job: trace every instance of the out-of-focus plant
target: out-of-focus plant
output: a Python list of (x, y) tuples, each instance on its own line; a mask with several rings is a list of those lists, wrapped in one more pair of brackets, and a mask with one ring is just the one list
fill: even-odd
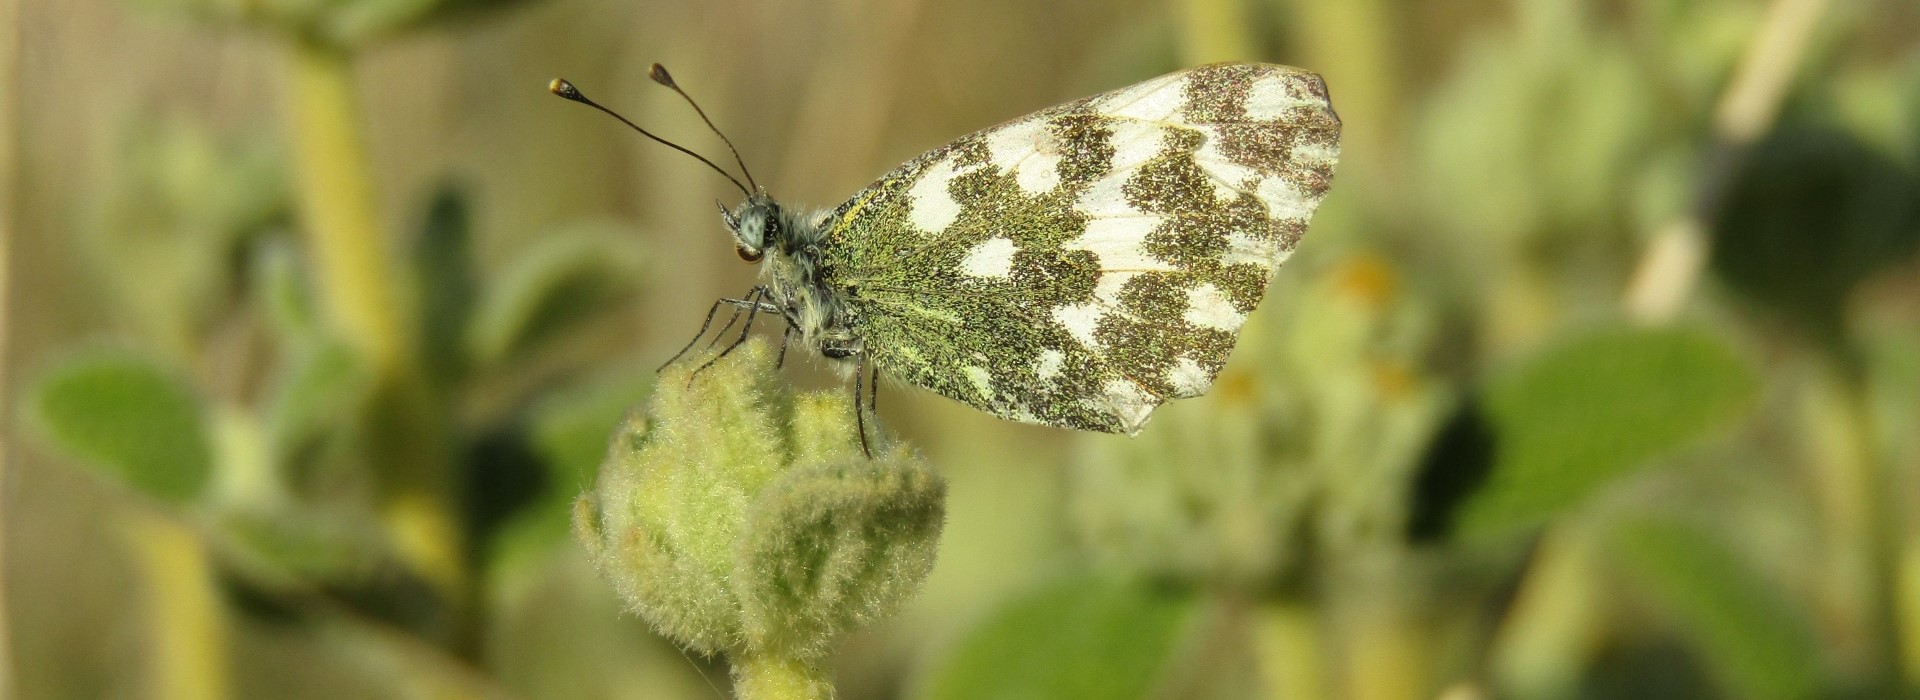
[(745, 699), (828, 698), (834, 691), (824, 662), (834, 643), (863, 625), (890, 614), (918, 590), (932, 566), (944, 515), (945, 484), (909, 447), (889, 439), (878, 440), (877, 457), (867, 458), (845, 393), (796, 395), (782, 389), (767, 345), (755, 339), (695, 377), (690, 362), (664, 373), (644, 413), (636, 411), (616, 433), (594, 489), (578, 501), (575, 530), (601, 571), (632, 608), (665, 635), (703, 654), (723, 653), (732, 662), (738, 696)]
[[(494, 536), (509, 527), (508, 542), (563, 542), (569, 493), (590, 479), (594, 461), (578, 464), (581, 443), (593, 450), (651, 383), (651, 373), (582, 368), (544, 360), (585, 335), (623, 332), (605, 313), (628, 302), (641, 276), (636, 247), (619, 227), (582, 224), (544, 235), (495, 273), (480, 270), (471, 250), (467, 197), (449, 188), (433, 199), (421, 230), (406, 241), (373, 241), (393, 257), (391, 288), (420, 291), (403, 365), (382, 367), (347, 326), (331, 320), (314, 252), (291, 234), (288, 212), (305, 207), (296, 196), (328, 197), (334, 192), (290, 187), (280, 151), (262, 142), (223, 139), (182, 119), (131, 131), (89, 220), (83, 249), (129, 334), (46, 367), (25, 398), (26, 417), (48, 441), (153, 502), (184, 527), (168, 544), (198, 534), (206, 551), (185, 553), (252, 594), (296, 605), (320, 595), (328, 610), (386, 619), (457, 654), (473, 654), (485, 619), (469, 592), (495, 552)], [(394, 463), (424, 455), (443, 459), (436, 488), (404, 496), (451, 519), (423, 529), (393, 519)], [(220, 620), (173, 620), (192, 629), (219, 630)], [(579, 372), (587, 386), (547, 391)], [(447, 557), (437, 569), (419, 555), (437, 551)], [(483, 394), (485, 410), (455, 409)], [(219, 605), (176, 610), (225, 615)], [(156, 683), (178, 676), (156, 667)], [(518, 452), (495, 449), (502, 444), (528, 445)], [(132, 546), (161, 539), (129, 537)]]
[(519, 4), (524, 0), (291, 0), (127, 0), (131, 4), (188, 15), (212, 23), (256, 27), (298, 38), (338, 46), (355, 46), (491, 9)]
[[(1405, 135), (1371, 134), (1407, 143), (1407, 180), (1343, 172), (1302, 253), (1334, 262), (1328, 270), (1285, 268), (1226, 372), (1205, 400), (1167, 407), (1137, 441), (1089, 439), (1070, 480), (1072, 521), (1097, 575), (1061, 583), (1087, 596), (1116, 579), (1159, 581), (1102, 614), (1135, 621), (1153, 660), (1103, 697), (1145, 697), (1197, 690), (1191, 677), (1236, 663), (1195, 661), (1211, 652), (1245, 655), (1268, 692), (1289, 696), (1420, 697), (1454, 683), (1522, 696), (1561, 697), (1593, 688), (1633, 689), (1638, 667), (1602, 660), (1604, 634), (1628, 634), (1627, 609), (1676, 621), (1661, 629), (1691, 654), (1648, 657), (1649, 673), (1704, 671), (1701, 682), (1739, 695), (1794, 698), (1824, 687), (1890, 688), (1872, 676), (1898, 667), (1895, 658), (1821, 650), (1794, 597), (1813, 587), (1804, 571), (1778, 572), (1735, 543), (1747, 535), (1734, 526), (1671, 525), (1659, 494), (1709, 479), (1705, 464), (1752, 459), (1754, 422), (1779, 388), (1762, 384), (1752, 334), (1725, 307), (1658, 328), (1626, 325), (1617, 302), (1652, 228), (1720, 196), (1727, 215), (1715, 219), (1714, 268), (1736, 294), (1823, 339), (1844, 333), (1848, 305), (1872, 271), (1911, 264), (1916, 224), (1908, 156), (1872, 150), (1843, 135), (1807, 140), (1790, 123), (1744, 161), (1717, 162), (1704, 129), (1772, 9), (1741, 2), (1684, 3), (1646, 0), (1609, 14), (1577, 1), (1514, 3), (1512, 15), (1467, 39), (1460, 60), (1410, 113)], [(1024, 646), (1006, 631), (1076, 610), (1037, 592), (992, 615), (924, 678), (924, 697), (959, 697), (955, 689), (1015, 693), (1062, 682), (1063, 674), (982, 680), (975, 660)], [(1882, 144), (1911, 143), (1888, 123), (1911, 124), (1911, 110), (1850, 99), (1840, 106)], [(1154, 624), (1155, 595), (1191, 602), (1197, 589), (1220, 613)], [(1821, 488), (1836, 505), (1880, 502), (1858, 474)], [(1493, 641), (1467, 658), (1434, 656), (1432, 640), (1460, 635)], [(1358, 11), (1308, 4), (1288, 16), (1343, 20)], [(1353, 122), (1392, 120), (1365, 99), (1342, 115)], [(1832, 459), (1872, 466), (1871, 449), (1856, 442)], [(1321, 32), (1353, 29), (1303, 24), (1293, 29), (1312, 50)], [(1827, 47), (1845, 25), (1821, 23), (1805, 33)], [(1410, 202), (1400, 211), (1349, 211), (1349, 202)], [(1892, 602), (1852, 603), (1879, 618), (1892, 621)], [(1789, 19), (1819, 22), (1806, 3), (1786, 3)], [(1386, 303), (1358, 303), (1353, 288), (1384, 290)], [(1594, 576), (1630, 580), (1617, 599)], [(1492, 619), (1462, 607), (1463, 595), (1482, 602)], [(1848, 445), (1849, 428), (1815, 440)], [(1840, 97), (1886, 94), (1853, 86)], [(1175, 14), (1211, 3), (1174, 2)], [(1374, 257), (1345, 251), (1379, 245)]]
[[(47, 436), (142, 492), (173, 504), (286, 506), (285, 500), (341, 498), (366, 478), (341, 466), (359, 459), (361, 428), (349, 417), (365, 409), (369, 387), (367, 368), (318, 317), (302, 254), (288, 242), (276, 213), (286, 209), (271, 156), (222, 161), (199, 131), (177, 130), (142, 133), (128, 146), (137, 167), (159, 152), (161, 165), (121, 170), (124, 181), (110, 187), (93, 240), (100, 275), (123, 285), (127, 295), (115, 298), (130, 314), (180, 320), (148, 324), (117, 349), (81, 354), (50, 370), (37, 385), (32, 415)], [(447, 303), (433, 318), (445, 328), (427, 337), (445, 391), (513, 373), (501, 355), (535, 355), (618, 303), (632, 290), (639, 263), (629, 241), (593, 226), (544, 237), (490, 282), (480, 279), (467, 252), (464, 198), (449, 192), (438, 199), (415, 249), (416, 266), (441, 291), (457, 276), (476, 292)], [(631, 400), (649, 381), (625, 378), (595, 386)], [(604, 409), (571, 419), (612, 425), (619, 411)], [(583, 436), (546, 436), (550, 451), (566, 451)], [(543, 413), (570, 412), (566, 402), (544, 401)], [(225, 196), (193, 195), (204, 186), (221, 189)], [(578, 401), (608, 403), (595, 394)], [(146, 264), (130, 265), (128, 250)]]
[(1403, 485), (1444, 405), (1441, 387), (1419, 364), (1432, 314), (1410, 295), (1389, 263), (1374, 255), (1355, 253), (1314, 279), (1278, 281), (1258, 324), (1244, 333), (1234, 364), (1220, 376), (1208, 401), (1170, 407), (1160, 424), (1132, 442), (1091, 437), (1073, 472), (1074, 522), (1089, 551), (1108, 566), (1134, 567), (1153, 577), (1170, 577), (1227, 589), (1258, 592), (1284, 585), (1320, 551), (1346, 551), (1397, 538), (1404, 527)]
[[(1019, 694), (1073, 683), (1080, 665), (1099, 666), (1107, 653), (1144, 654), (1126, 673), (1101, 679), (1102, 697), (1131, 698), (1200, 692), (1190, 674), (1197, 659), (1239, 648), (1276, 683), (1270, 694), (1324, 687), (1324, 636), (1313, 630), (1314, 603), (1351, 573), (1399, 547), (1408, 511), (1406, 486), (1446, 405), (1446, 385), (1423, 366), (1420, 354), (1431, 342), (1434, 313), (1400, 279), (1391, 263), (1372, 253), (1350, 253), (1306, 280), (1296, 267), (1273, 285), (1268, 302), (1244, 331), (1233, 361), (1204, 400), (1166, 406), (1136, 439), (1085, 436), (1069, 480), (1071, 522), (1097, 574), (1059, 584), (1076, 592), (1044, 589), (1010, 604), (964, 643), (954, 660), (932, 673), (925, 697)], [(1136, 627), (1123, 645), (1058, 645), (1050, 636), (1029, 633), (1038, 626), (1079, 624), (1087, 617), (1119, 628)], [(975, 659), (1026, 654), (1051, 659), (1029, 673), (980, 679)], [(1045, 608), (1042, 601), (1066, 595), (1086, 595), (1086, 602)], [(1374, 667), (1376, 678), (1409, 673)]]

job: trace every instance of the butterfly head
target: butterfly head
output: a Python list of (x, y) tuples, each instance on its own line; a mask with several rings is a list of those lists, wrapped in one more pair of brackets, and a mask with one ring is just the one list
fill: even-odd
[(721, 212), (724, 221), (732, 233), (736, 246), (736, 252), (745, 262), (759, 262), (768, 248), (783, 245), (787, 235), (785, 218), (779, 205), (763, 194), (755, 194), (730, 212), (722, 205)]

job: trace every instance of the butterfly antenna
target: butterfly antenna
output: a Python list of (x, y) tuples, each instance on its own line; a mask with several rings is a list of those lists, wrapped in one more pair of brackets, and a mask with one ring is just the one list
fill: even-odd
[(657, 83), (673, 90), (689, 103), (706, 124), (727, 146), (747, 179), (748, 184), (759, 190), (758, 186), (744, 162), (738, 151), (727, 137), (707, 116), (694, 99), (677, 84), (664, 66), (655, 62), (650, 68), (649, 77)]
[(725, 177), (750, 198), (754, 193), (729, 173), (706, 158), (686, 148), (658, 136), (640, 127), (616, 112), (589, 99), (567, 80), (556, 77), (549, 85), (550, 92), (563, 98), (590, 106), (613, 117), (643, 135), (700, 161)]

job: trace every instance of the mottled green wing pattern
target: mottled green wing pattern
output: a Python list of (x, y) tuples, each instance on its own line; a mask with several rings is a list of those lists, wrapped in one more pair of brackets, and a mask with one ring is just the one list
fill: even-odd
[(1202, 66), (1061, 106), (967, 136), (899, 167), (838, 208), (827, 219), (821, 278), (843, 294), (869, 358), (889, 374), (1006, 418), (1039, 424), (1133, 434), (1165, 400), (1203, 395), (1227, 359), (1244, 318), (1260, 302), (1272, 270), (1291, 253), (1330, 183), (1338, 150), (1339, 123), (1317, 74), (1282, 66), (1243, 63)]

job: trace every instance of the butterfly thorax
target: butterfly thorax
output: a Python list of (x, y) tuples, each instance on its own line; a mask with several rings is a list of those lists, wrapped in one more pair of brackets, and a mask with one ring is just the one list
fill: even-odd
[(742, 259), (759, 263), (773, 300), (799, 337), (801, 345), (815, 349), (830, 359), (843, 359), (858, 353), (860, 343), (854, 332), (855, 321), (841, 291), (827, 282), (820, 264), (824, 233), (825, 212), (806, 215), (784, 207), (763, 194), (755, 194), (732, 211), (722, 213), (735, 238), (737, 251)]

